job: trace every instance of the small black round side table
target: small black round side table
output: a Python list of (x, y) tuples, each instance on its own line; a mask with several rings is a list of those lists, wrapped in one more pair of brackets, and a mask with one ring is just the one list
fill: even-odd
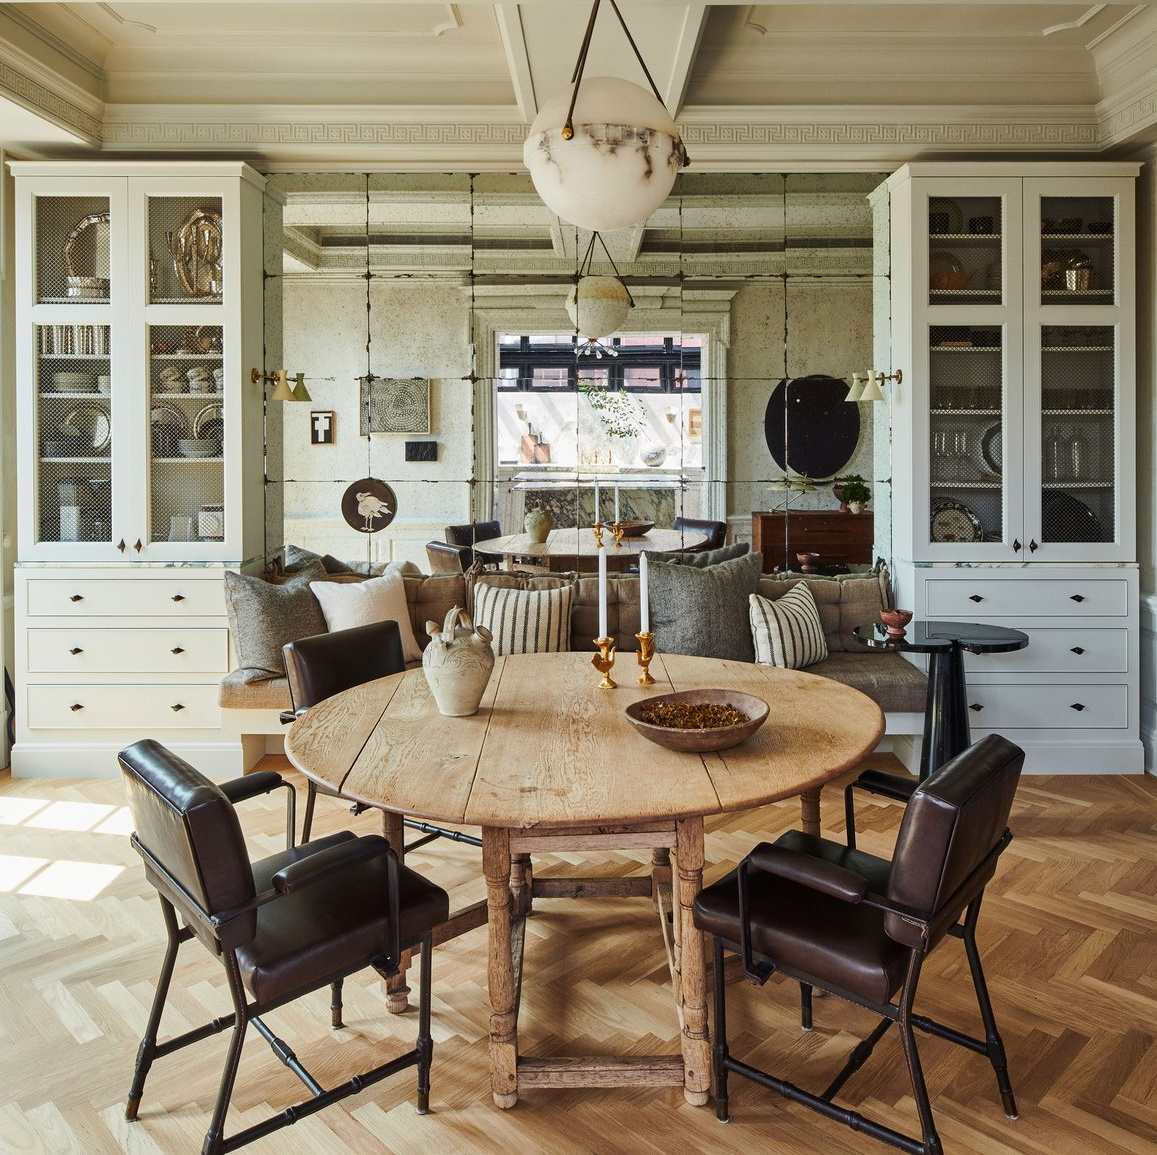
[(1030, 639), (1023, 631), (987, 624), (931, 620), (910, 623), (902, 637), (890, 636), (882, 622), (857, 625), (852, 632), (859, 642), (871, 648), (929, 654), (929, 665), (923, 739), (919, 776), (921, 781), (947, 761), (971, 745), (963, 652), (979, 654), (1012, 652), (1027, 647)]

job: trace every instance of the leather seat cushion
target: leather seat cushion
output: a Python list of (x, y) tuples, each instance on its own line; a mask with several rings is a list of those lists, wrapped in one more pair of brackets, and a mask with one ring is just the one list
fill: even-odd
[[(238, 948), (237, 955), (245, 986), (259, 1003), (267, 1003), (301, 988), (321, 985), (366, 966), (372, 957), (386, 954), (389, 948), (387, 908), (387, 870), (385, 858), (368, 861), (291, 895), (282, 896), (258, 909), (257, 932), (252, 941)], [(402, 914), (400, 936), (402, 948), (412, 945), (426, 930), (448, 918), (449, 902), (447, 892), (402, 865), (399, 870), (399, 889)], [(269, 888), (271, 876), (284, 866), (342, 838), (325, 838), (254, 863), (254, 876), (258, 893)]]
[[(778, 965), (816, 980), (818, 985), (828, 986), (875, 1003), (885, 1003), (897, 991), (906, 973), (909, 951), (886, 936), (881, 912), (862, 904), (847, 903), (762, 871), (752, 870), (749, 876), (753, 951)], [(818, 857), (868, 878), (870, 892), (885, 893), (890, 863), (830, 841), (793, 831), (781, 837), (776, 844)], [(737, 872), (732, 872), (697, 895), (693, 909), (697, 927), (737, 947), (740, 939)]]

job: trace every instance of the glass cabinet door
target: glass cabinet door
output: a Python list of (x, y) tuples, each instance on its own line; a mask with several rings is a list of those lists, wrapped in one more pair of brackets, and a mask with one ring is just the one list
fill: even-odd
[(39, 542), (109, 542), (111, 538), (111, 441), (112, 419), (110, 326), (103, 324), (36, 324), (34, 330), (36, 473)]
[(1004, 355), (1000, 325), (938, 326), (929, 328), (929, 427), (930, 541), (934, 543), (1000, 543), (1005, 536), (1004, 494), (1005, 434), (1001, 417), (1005, 406)]
[(183, 303), (187, 302), (220, 303), (222, 299), (223, 256), (222, 207), (221, 197), (149, 196), (147, 200), (149, 279), (149, 304)]
[(1108, 196), (1043, 196), (1040, 200), (1040, 300), (1042, 306), (1085, 305), (1112, 305), (1116, 303), (1115, 280), (1115, 198)]
[(38, 304), (108, 304), (110, 297), (110, 201), (108, 196), (44, 196), (35, 199), (35, 275), (34, 301)]
[(223, 404), (223, 330), (221, 325), (156, 325), (149, 328), (150, 431), (148, 536), (150, 541), (221, 541), (224, 537), (224, 466), (225, 410)]
[(1117, 422), (1115, 368), (1116, 362), (1115, 331), (1112, 326), (1048, 325), (1041, 328), (1040, 361), (1041, 417), (1041, 497), (1040, 520), (1042, 544), (1114, 542), (1117, 538), (1116, 513), (1118, 506), (1115, 431)]
[(999, 304), (1003, 303), (1003, 272), (1002, 249), (1004, 233), (1003, 198), (999, 196), (972, 196), (947, 197), (931, 196), (928, 201), (928, 264), (929, 306)]

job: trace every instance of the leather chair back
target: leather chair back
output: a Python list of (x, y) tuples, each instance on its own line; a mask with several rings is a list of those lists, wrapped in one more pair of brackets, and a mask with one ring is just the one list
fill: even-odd
[[(999, 735), (991, 733), (945, 764), (916, 789), (904, 813), (892, 859), (887, 899), (910, 908), (932, 922), (928, 947), (932, 947), (994, 874), (997, 856), (988, 857), (1005, 836), (1011, 807), (1024, 761), (1024, 751)], [(891, 939), (909, 946), (920, 946), (920, 931), (895, 914), (885, 915), (885, 928)]]
[(405, 660), (398, 623), (392, 619), (361, 626), (307, 637), (285, 644), (283, 650), (293, 709), (302, 710), (351, 687), (405, 670)]
[(688, 547), (687, 552), (698, 552), (720, 548), (725, 544), (727, 526), (726, 522), (700, 519), (685, 518), (680, 516), (674, 519), (674, 529), (678, 530), (683, 529), (693, 530), (706, 533), (708, 537), (706, 542), (701, 546)]
[(448, 543), (463, 547), (471, 547), (462, 553), (461, 564), (463, 571), (468, 570), (475, 560), (476, 556), (480, 556), (484, 562), (496, 564), (502, 560), (498, 555), (485, 554), (476, 555), (473, 549), (475, 542), (487, 540), (501, 536), (502, 532), (499, 521), (494, 520), (458, 525), (445, 526), (445, 538)]
[[(182, 759), (152, 739), (144, 739), (120, 751), (119, 760), (129, 808), (134, 822), (134, 841), (143, 852), (147, 877), (183, 916), (200, 939), (214, 954), (220, 951), (220, 938), (205, 916), (237, 909), (255, 897), (254, 879), (244, 838), (234, 807), (220, 788)], [(250, 940), (256, 931), (256, 914), (252, 911), (229, 924), (229, 946)]]

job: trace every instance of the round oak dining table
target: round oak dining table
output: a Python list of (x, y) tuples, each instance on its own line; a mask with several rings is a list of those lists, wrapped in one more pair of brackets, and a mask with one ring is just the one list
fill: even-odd
[[(806, 828), (818, 833), (820, 787), (870, 753), (884, 731), (883, 713), (871, 699), (850, 687), (806, 672), (711, 658), (657, 654), (649, 666), (655, 685), (638, 686), (627, 654), (619, 654), (616, 689), (603, 689), (588, 652), (498, 656), (479, 711), (470, 717), (440, 716), (420, 668), (348, 689), (312, 707), (287, 731), (286, 751), (290, 761), (310, 779), (386, 812), (385, 833), (400, 848), (401, 816), (481, 827), (487, 900), (491, 1086), (496, 1105), (512, 1107), (521, 1087), (681, 1085), (690, 1104), (704, 1104), (709, 1096), (711, 1069), (704, 942), (691, 917), (704, 869), (704, 819), (801, 795)], [(669, 883), (673, 944), (668, 950), (682, 1040), (679, 1055), (532, 1057), (519, 1055), (517, 1017), (522, 971), (523, 926), (534, 897), (575, 897), (601, 893), (596, 882), (532, 877), (531, 856), (536, 853), (652, 849), (650, 877), (606, 880), (602, 893), (650, 895), (660, 906), (660, 924), (666, 928), (661, 889)], [(766, 723), (741, 745), (715, 753), (683, 753), (654, 744), (637, 731), (623, 712), (628, 704), (660, 693), (715, 687), (757, 695), (771, 706)]]
[[(507, 568), (514, 568), (517, 559), (534, 562), (558, 570), (580, 569), (591, 566), (597, 561), (598, 548), (593, 528), (571, 528), (552, 529), (545, 542), (535, 542), (526, 534), (515, 534), (478, 541), (472, 546), (476, 554), (502, 555)], [(675, 552), (700, 547), (708, 541), (707, 533), (687, 529), (651, 529), (645, 534), (634, 537), (623, 536), (617, 545), (608, 524), (604, 525), (602, 535), (607, 555), (608, 569), (614, 571), (637, 565), (642, 551)]]

